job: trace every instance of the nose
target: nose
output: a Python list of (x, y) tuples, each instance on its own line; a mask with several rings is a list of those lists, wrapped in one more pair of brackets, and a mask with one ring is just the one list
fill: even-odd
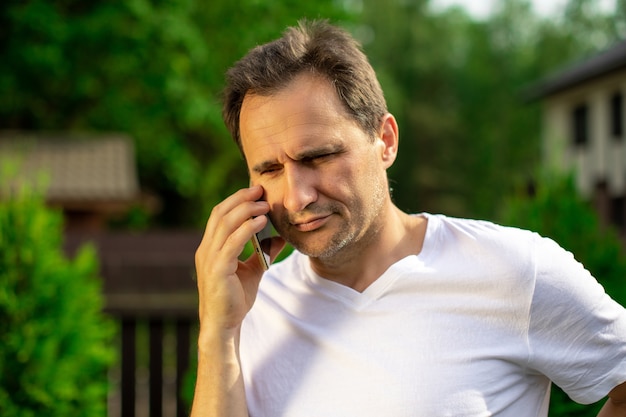
[(309, 205), (317, 200), (318, 194), (316, 187), (318, 174), (313, 171), (315, 170), (308, 169), (297, 164), (292, 164), (285, 167), (284, 184), (284, 191), (283, 204), (286, 209), (291, 212), (298, 212), (305, 209)]

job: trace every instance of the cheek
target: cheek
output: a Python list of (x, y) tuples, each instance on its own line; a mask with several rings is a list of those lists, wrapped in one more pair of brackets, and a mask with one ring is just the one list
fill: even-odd
[(334, 199), (340, 200), (345, 199), (350, 195), (355, 193), (355, 189), (359, 188), (358, 183), (359, 179), (361, 176), (361, 170), (357, 167), (352, 168), (346, 164), (338, 164), (332, 167), (326, 167), (323, 169), (319, 184), (319, 191), (321, 195)]
[(330, 169), (324, 169), (324, 185), (337, 192), (344, 195), (349, 194), (357, 194), (365, 192), (379, 181), (379, 175), (381, 171), (380, 162), (374, 158), (370, 152), (362, 152), (349, 159), (339, 162)]
[(359, 184), (359, 188), (372, 191), (379, 185), (380, 181), (386, 177), (386, 170), (382, 165), (381, 160), (371, 153), (364, 154), (359, 163), (355, 164), (355, 168), (352, 173), (354, 183)]
[(270, 206), (270, 214), (282, 212), (283, 209), (282, 200), (278, 198), (278, 197), (277, 193), (268, 193), (266, 192), (264, 196), (265, 197), (265, 201), (267, 201)]

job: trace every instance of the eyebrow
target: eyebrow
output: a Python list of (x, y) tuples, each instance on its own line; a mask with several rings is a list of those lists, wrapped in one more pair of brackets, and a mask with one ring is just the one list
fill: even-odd
[[(301, 161), (303, 160), (312, 159), (321, 155), (336, 153), (341, 152), (346, 148), (342, 143), (332, 143), (317, 147), (304, 150), (296, 154), (294, 158), (291, 158), (295, 161)], [(260, 173), (269, 168), (280, 163), (276, 160), (267, 160), (255, 165), (251, 170), (257, 173)]]
[(261, 173), (270, 167), (274, 166), (279, 163), (278, 162), (274, 160), (275, 161), (268, 161), (270, 160), (259, 163), (253, 167), (252, 166), (252, 171), (256, 173)]

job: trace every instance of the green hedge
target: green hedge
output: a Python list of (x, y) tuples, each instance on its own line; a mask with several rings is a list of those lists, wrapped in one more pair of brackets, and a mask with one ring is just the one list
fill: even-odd
[(112, 341), (115, 332), (113, 324), (102, 313), (103, 300), (97, 275), (97, 259), (92, 248), (82, 248), (73, 260), (66, 259), (62, 250), (62, 219), (59, 213), (48, 210), (37, 193), (25, 188), (7, 197), (9, 193), (6, 186), (0, 190), (4, 196), (0, 201), (0, 415), (4, 417), (55, 416), (106, 416), (107, 370), (115, 359)]

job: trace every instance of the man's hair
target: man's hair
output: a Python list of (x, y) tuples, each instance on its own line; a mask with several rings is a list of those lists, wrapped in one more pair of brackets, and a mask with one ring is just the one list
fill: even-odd
[(383, 117), (387, 112), (387, 108), (383, 93), (374, 71), (358, 42), (346, 31), (330, 24), (324, 20), (300, 21), (297, 27), (289, 27), (279, 39), (254, 48), (228, 71), (226, 78), (227, 84), (224, 93), (223, 116), (225, 123), (237, 145), (241, 148), (241, 141), (239, 124), (241, 107), (246, 94), (269, 96), (277, 93), (298, 75), (305, 72), (321, 76), (331, 82), (348, 113), (369, 136), (374, 137), (378, 131)]

